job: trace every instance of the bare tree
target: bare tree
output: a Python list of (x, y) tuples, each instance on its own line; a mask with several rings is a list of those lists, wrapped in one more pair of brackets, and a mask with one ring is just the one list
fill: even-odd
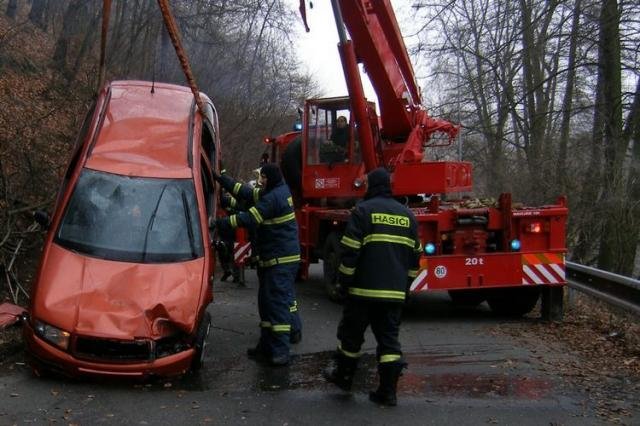
[(15, 19), (17, 11), (18, 4), (18, 0), (9, 0), (7, 6), (6, 12), (6, 16), (11, 19)]
[(45, 31), (47, 28), (47, 14), (49, 7), (49, 0), (32, 0), (32, 6), (29, 15), (29, 20), (36, 25)]

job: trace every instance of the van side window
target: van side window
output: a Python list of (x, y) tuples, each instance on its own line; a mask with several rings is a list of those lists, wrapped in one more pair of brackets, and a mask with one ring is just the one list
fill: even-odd
[(205, 201), (205, 204), (207, 213), (207, 217), (215, 217), (215, 187), (213, 183), (211, 175), (211, 171), (207, 163), (204, 159), (201, 159), (201, 177)]
[(203, 124), (203, 127), (201, 145), (212, 167), (214, 167), (216, 158), (214, 138), (215, 138), (215, 134), (210, 124), (206, 120)]

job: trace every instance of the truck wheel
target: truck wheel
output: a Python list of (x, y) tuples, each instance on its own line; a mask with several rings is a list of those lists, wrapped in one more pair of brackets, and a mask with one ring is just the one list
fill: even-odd
[(200, 370), (204, 364), (204, 360), (206, 355), (207, 340), (211, 326), (211, 316), (209, 312), (205, 312), (196, 333), (194, 345), (195, 353), (191, 365), (191, 369), (195, 372)]
[(487, 301), (493, 312), (499, 315), (510, 316), (521, 316), (530, 312), (535, 306), (539, 298), (540, 292), (538, 287), (521, 287), (517, 288), (493, 289), (487, 297)]
[(340, 248), (339, 243), (340, 238), (339, 234), (335, 232), (331, 232), (327, 237), (324, 245), (323, 254), (323, 271), (325, 290), (330, 300), (340, 303), (345, 300), (345, 296), (338, 286), (338, 271), (340, 258), (339, 253)]
[(481, 290), (451, 290), (447, 292), (451, 299), (453, 304), (457, 306), (464, 307), (473, 308), (477, 306), (481, 303), (486, 300), (486, 295), (485, 291)]

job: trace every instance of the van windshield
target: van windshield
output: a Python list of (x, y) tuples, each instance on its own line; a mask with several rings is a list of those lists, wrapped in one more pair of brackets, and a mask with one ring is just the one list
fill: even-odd
[(84, 169), (77, 183), (56, 234), (56, 242), (66, 248), (88, 255), (111, 260), (144, 263), (175, 262), (193, 259), (203, 256), (203, 246), (199, 223), (195, 189), (192, 180), (130, 177)]

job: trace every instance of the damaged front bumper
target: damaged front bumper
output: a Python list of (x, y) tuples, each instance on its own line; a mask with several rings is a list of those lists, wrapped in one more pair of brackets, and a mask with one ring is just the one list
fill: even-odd
[[(191, 346), (179, 352), (161, 357), (155, 357), (155, 342), (149, 340), (139, 341), (132, 341), (128, 344), (123, 342), (107, 346), (101, 346), (95, 342), (108, 342), (109, 340), (93, 339), (85, 338), (81, 348), (77, 346), (79, 338), (74, 339), (73, 349), (69, 352), (64, 351), (47, 342), (37, 335), (29, 321), (24, 323), (24, 335), (27, 349), (32, 367), (36, 370), (42, 369), (54, 371), (68, 376), (129, 377), (143, 378), (153, 376), (160, 376), (164, 377), (180, 375), (188, 371), (196, 352)], [(87, 350), (92, 344), (93, 340), (93, 350), (102, 349), (101, 359), (97, 359), (98, 354)], [(123, 349), (122, 355), (114, 351), (118, 349)], [(75, 353), (78, 349), (84, 349), (81, 353)]]

